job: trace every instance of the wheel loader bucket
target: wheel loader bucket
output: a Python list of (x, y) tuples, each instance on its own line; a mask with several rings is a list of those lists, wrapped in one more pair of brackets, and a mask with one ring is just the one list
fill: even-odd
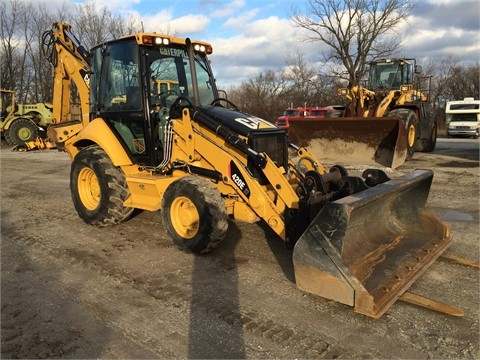
[(291, 142), (302, 147), (306, 147), (318, 158), (327, 163), (375, 166), (394, 168), (401, 166), (405, 161), (407, 153), (407, 137), (403, 121), (399, 118), (392, 117), (388, 118), (352, 118), (301, 119), (292, 119), (289, 123), (288, 133)]
[(427, 170), (418, 170), (398, 179), (394, 179), (330, 203), (319, 212), (294, 247), (293, 260), (296, 282), (298, 289), (352, 306), (356, 312), (375, 318), (381, 317), (408, 288), (441, 254), (450, 245), (450, 230), (429, 210), (425, 207), (434, 172)]

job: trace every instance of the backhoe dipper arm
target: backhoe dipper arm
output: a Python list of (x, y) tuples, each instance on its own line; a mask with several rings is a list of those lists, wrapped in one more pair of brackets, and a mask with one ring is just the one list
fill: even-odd
[[(51, 30), (45, 32), (43, 36), (44, 53), (53, 66), (54, 70), (53, 109), (54, 125), (49, 127), (48, 134), (51, 140), (58, 143), (64, 142), (70, 137), (74, 135), (89, 122), (89, 86), (91, 65), (89, 59), (89, 53), (85, 49), (71, 33), (71, 25), (57, 22), (53, 26)], [(80, 99), (81, 113), (81, 123), (71, 121), (70, 101), (72, 86), (72, 81), (75, 85)]]

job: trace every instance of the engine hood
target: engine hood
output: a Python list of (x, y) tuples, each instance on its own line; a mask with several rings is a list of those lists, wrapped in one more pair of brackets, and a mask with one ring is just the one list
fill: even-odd
[(206, 115), (213, 120), (226, 127), (241, 136), (247, 136), (252, 131), (258, 130), (271, 131), (277, 131), (281, 130), (272, 123), (268, 121), (252, 115), (218, 106), (201, 106), (194, 113), (193, 118), (201, 123), (201, 116), (196, 116), (200, 113)]

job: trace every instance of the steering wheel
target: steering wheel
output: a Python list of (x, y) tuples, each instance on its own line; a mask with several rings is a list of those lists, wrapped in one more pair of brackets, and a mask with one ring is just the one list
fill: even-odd
[(223, 98), (215, 98), (210, 104), (210, 105), (215, 106), (223, 107), (220, 102), (224, 101), (225, 102), (232, 107), (230, 108), (233, 109), (237, 111), (240, 111), (234, 103), (227, 99)]
[(174, 95), (177, 99), (179, 97), (178, 93), (174, 90), (169, 90), (166, 92), (161, 92), (153, 97), (153, 105), (159, 104), (163, 107), (170, 107), (173, 103), (175, 100), (168, 99)]
[(169, 113), (169, 117), (172, 118), (180, 118), (182, 115), (182, 109), (186, 107), (195, 108), (194, 104), (191, 101), (191, 100), (185, 97), (180, 96), (175, 99), (170, 107)]

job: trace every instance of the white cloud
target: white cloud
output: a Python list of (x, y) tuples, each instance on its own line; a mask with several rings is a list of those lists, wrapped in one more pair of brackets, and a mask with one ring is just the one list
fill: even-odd
[(210, 14), (211, 17), (216, 18), (221, 18), (230, 16), (235, 13), (237, 13), (246, 6), (245, 0), (233, 0), (235, 1), (230, 1), (224, 4)]
[(276, 71), (285, 67), (287, 57), (299, 52), (303, 54), (307, 62), (318, 63), (324, 45), (316, 43), (307, 43), (300, 40), (300, 30), (291, 26), (288, 20), (272, 16), (244, 24), (245, 29), (243, 33), (226, 38), (221, 37), (209, 39), (213, 46), (212, 65), (220, 84), (233, 85), (238, 85), (246, 79), (263, 71), (270, 70)]
[(146, 16), (140, 16), (137, 12), (129, 13), (143, 23), (145, 31), (161, 33), (167, 33), (172, 35), (188, 37), (194, 35), (204, 37), (205, 32), (211, 20), (206, 15), (195, 15), (191, 14), (179, 17), (174, 17), (174, 13), (172, 9), (164, 9), (158, 13)]
[(236, 17), (232, 17), (228, 19), (223, 23), (222, 27), (227, 28), (231, 28), (236, 30), (239, 31), (245, 30), (245, 28), (246, 24), (254, 18), (258, 12), (258, 9), (251, 9), (253, 10), (246, 11)]
[[(125, 13), (130, 9), (131, 9), (142, 2), (142, 0), (83, 0), (53, 0), (57, 3), (62, 4), (74, 3), (76, 5), (81, 5), (87, 3), (94, 3), (97, 9), (103, 8), (104, 7), (110, 11), (116, 13)], [(51, 0), (46, 1), (50, 6)], [(35, 3), (40, 0), (34, 0)]]
[(422, 3), (409, 17), (407, 23), (401, 27), (401, 33), (405, 35), (404, 43), (406, 55), (427, 61), (445, 58), (452, 55), (465, 63), (480, 62), (480, 2), (466, 0), (464, 1), (447, 1)]
[(171, 23), (172, 28), (176, 29), (179, 33), (184, 36), (188, 36), (191, 34), (204, 34), (211, 20), (207, 16), (203, 15), (188, 15), (173, 19), (170, 23)]

